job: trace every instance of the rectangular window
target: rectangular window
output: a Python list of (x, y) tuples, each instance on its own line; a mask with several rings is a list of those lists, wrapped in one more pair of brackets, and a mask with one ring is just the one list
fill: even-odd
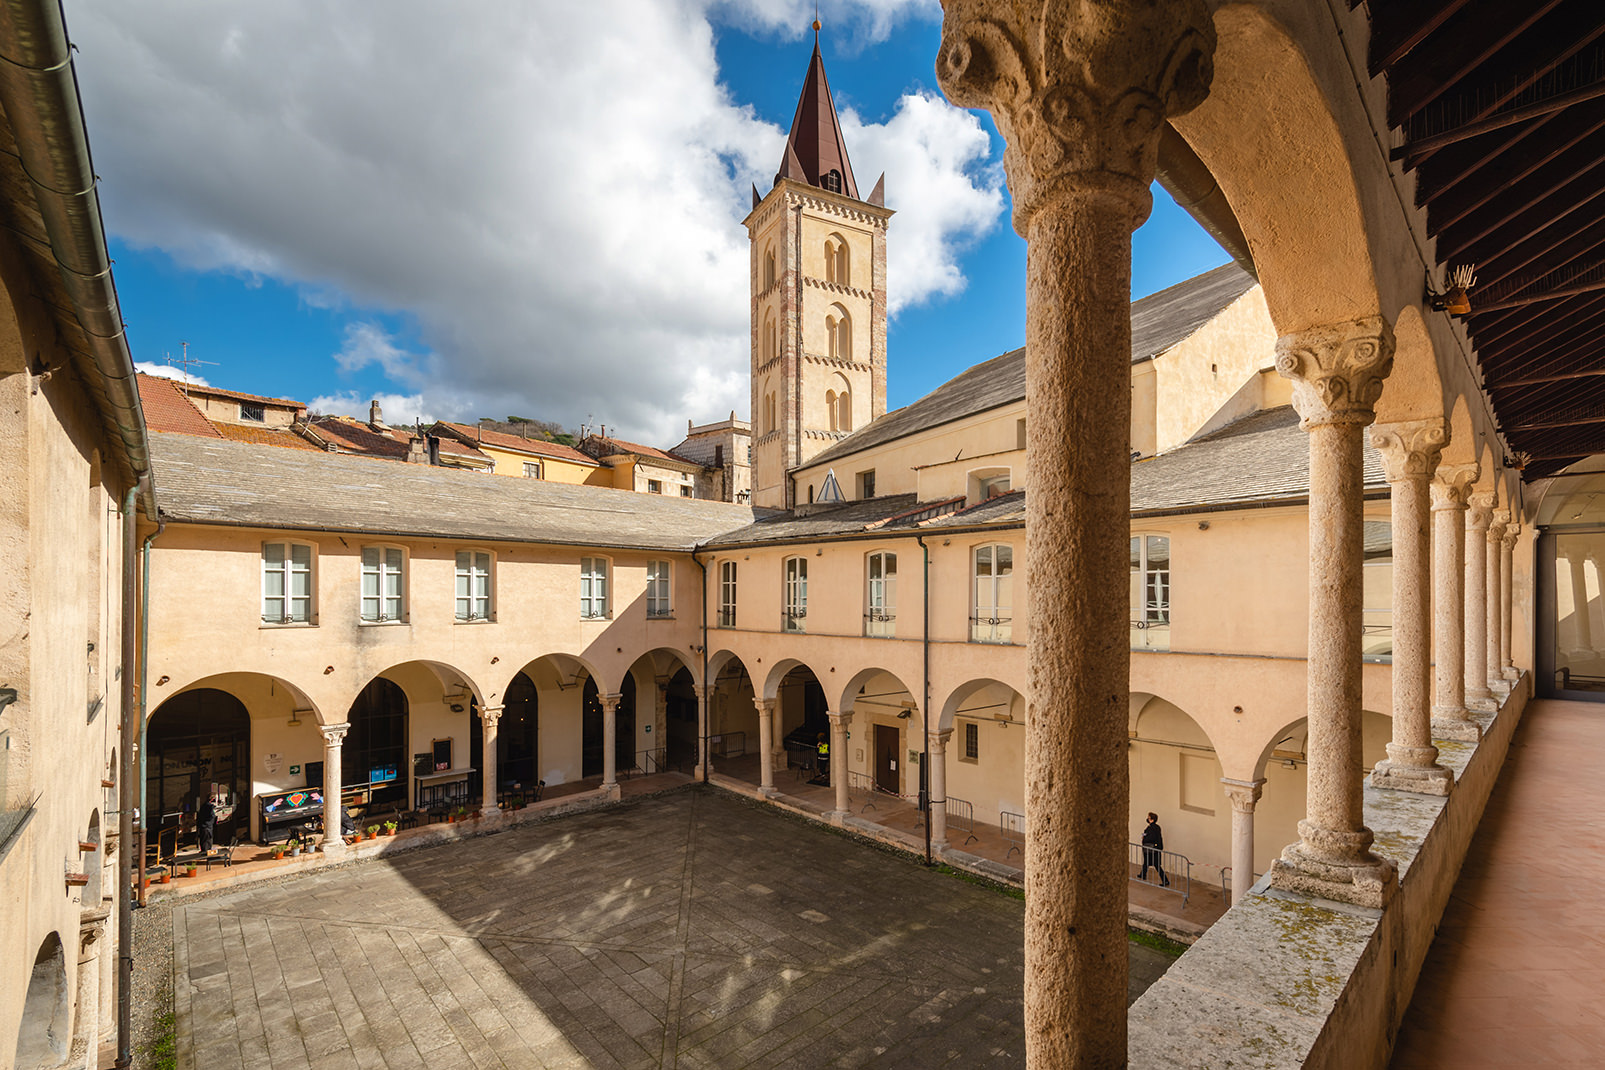
[(648, 493), (657, 494), (662, 494), (662, 482), (659, 480), (648, 480), (647, 487)]
[(1016, 421), (1016, 449), (1021, 450), (1025, 450), (1027, 446), (1026, 419), (1021, 418)]
[(1169, 596), (1170, 578), (1169, 541), (1167, 536), (1133, 536), (1130, 540), (1130, 611), (1132, 649), (1170, 650), (1170, 617)]
[(977, 642), (1007, 643), (1012, 641), (1012, 548), (1009, 544), (977, 547), (974, 553), (973, 588), (973, 614), (971, 620), (971, 640)]
[(650, 561), (647, 567), (648, 578), (647, 587), (647, 614), (649, 618), (667, 618), (672, 616), (670, 580), (671, 563), (667, 561)]
[(543, 473), (542, 462), (537, 461), (531, 462), (527, 461), (523, 463), (523, 474), (525, 478), (543, 479)]
[(488, 552), (476, 551), (457, 551), (456, 556), (456, 603), (455, 616), (458, 621), (477, 621), (490, 619), (491, 609), (491, 556)]
[(360, 614), (364, 622), (399, 622), (402, 613), (403, 551), (394, 547), (364, 547), (362, 551)]
[(680, 487), (680, 497), (689, 498), (693, 497), (693, 489), (691, 485), (682, 484)]
[(240, 417), (242, 421), (259, 422), (265, 422), (265, 405), (258, 403), (240, 402)]
[(733, 561), (723, 561), (720, 566), (718, 609), (718, 627), (731, 628), (736, 627), (737, 583), (737, 563)]
[(793, 557), (786, 559), (784, 569), (784, 599), (783, 630), (790, 632), (802, 632), (806, 630), (807, 603), (807, 558)]
[(875, 497), (876, 483), (876, 475), (874, 470), (869, 470), (858, 474), (857, 478), (858, 488), (858, 498), (863, 499), (869, 499)]
[(608, 585), (608, 559), (599, 557), (583, 557), (581, 561), (581, 616), (585, 619), (606, 619), (609, 614)]
[(1364, 540), (1362, 653), (1365, 658), (1392, 658), (1392, 585), (1393, 565), (1391, 543), (1391, 523), (1387, 521), (1364, 521)]
[(978, 761), (978, 748), (979, 725), (973, 722), (963, 723), (963, 739), (960, 757), (960, 761), (973, 762)]
[(874, 637), (895, 637), (896, 609), (896, 554), (879, 552), (869, 555), (867, 562), (867, 604), (865, 634)]
[(262, 547), (262, 621), (275, 624), (310, 624), (312, 620), (312, 547), (306, 544), (286, 543), (269, 543)]

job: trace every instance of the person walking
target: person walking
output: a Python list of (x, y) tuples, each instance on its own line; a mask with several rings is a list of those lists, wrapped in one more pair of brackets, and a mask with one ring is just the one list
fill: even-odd
[(829, 773), (829, 744), (826, 734), (819, 734), (817, 738), (816, 751), (816, 779), (828, 781)]
[(1168, 887), (1170, 882), (1161, 865), (1161, 855), (1164, 847), (1162, 829), (1158, 822), (1157, 813), (1150, 812), (1147, 816), (1147, 824), (1141, 836), (1143, 863), (1138, 879), (1146, 881), (1150, 864), (1156, 871), (1162, 886)]
[(212, 853), (214, 845), (216, 817), (216, 808), (211, 798), (207, 796), (201, 804), (197, 816), (198, 851), (200, 855), (204, 858)]

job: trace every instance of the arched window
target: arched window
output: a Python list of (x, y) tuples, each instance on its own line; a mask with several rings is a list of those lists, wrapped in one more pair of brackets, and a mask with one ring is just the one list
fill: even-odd
[(852, 431), (851, 387), (845, 376), (838, 372), (833, 376), (832, 389), (826, 391), (827, 421), (831, 431)]
[(843, 286), (850, 286), (850, 254), (847, 240), (839, 233), (832, 233), (825, 241), (826, 281)]
[(838, 304), (832, 306), (826, 317), (827, 348), (828, 356), (834, 359), (852, 360), (852, 340), (851, 319), (844, 307)]
[(834, 431), (839, 430), (838, 425), (837, 393), (833, 390), (827, 390), (826, 395), (826, 405), (828, 417), (829, 430)]
[(842, 180), (842, 176), (839, 171), (832, 169), (821, 176), (821, 184), (822, 188), (835, 193), (841, 193), (843, 185)]
[(763, 290), (766, 291), (775, 285), (776, 277), (776, 258), (772, 245), (765, 250), (764, 256), (763, 281)]
[(777, 350), (777, 329), (773, 313), (766, 313), (761, 335), (761, 349), (763, 362), (767, 363), (775, 358)]
[(763, 401), (764, 427), (765, 433), (770, 433), (776, 430), (776, 400), (775, 395), (772, 391), (766, 393)]

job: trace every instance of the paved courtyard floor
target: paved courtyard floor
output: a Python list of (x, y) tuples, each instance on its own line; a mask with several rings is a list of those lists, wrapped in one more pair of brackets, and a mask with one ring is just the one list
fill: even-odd
[[(977, 1067), (1022, 1065), (1022, 902), (930, 870), (899, 856), (714, 790), (689, 789), (468, 841), (176, 903), (173, 910), (175, 997), (180, 1068), (553, 1067)], [(1169, 957), (1132, 945), (1132, 998), (1163, 972)]]

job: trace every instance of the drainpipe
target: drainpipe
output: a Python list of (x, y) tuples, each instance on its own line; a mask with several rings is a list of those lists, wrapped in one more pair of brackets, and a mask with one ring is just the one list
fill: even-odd
[(932, 845), (931, 791), (929, 721), (930, 685), (930, 589), (929, 576), (930, 572), (929, 549), (922, 535), (917, 535), (916, 539), (922, 550), (923, 595), (922, 602), (922, 687), (921, 707), (923, 731), (922, 779), (923, 783), (925, 861), (927, 865), (933, 864)]
[(122, 504), (123, 571), (122, 582), (120, 729), (119, 808), (119, 838), (121, 849), (118, 868), (120, 888), (118, 896), (118, 1001), (117, 1014), (118, 1054), (115, 1065), (123, 1069), (131, 1066), (132, 1023), (132, 904), (129, 892), (133, 877), (134, 830), (133, 825), (134, 788), (132, 783), (134, 764), (133, 751), (138, 739), (132, 667), (136, 654), (135, 577), (137, 536), (135, 506), (142, 493), (148, 493), (148, 481), (143, 477), (126, 491)]
[(146, 839), (148, 834), (146, 738), (148, 719), (148, 660), (149, 638), (150, 564), (151, 545), (165, 530), (167, 520), (158, 513), (156, 530), (144, 539), (142, 548), (141, 581), (139, 684), (139, 719), (137, 761), (138, 765), (137, 788), (139, 795), (139, 824), (138, 889), (139, 904), (142, 908), (146, 903), (145, 875)]
[(708, 677), (709, 658), (708, 653), (708, 569), (693, 550), (691, 557), (702, 573), (701, 595), (702, 672), (703, 686), (702, 706), (699, 719), (701, 729), (699, 749), (699, 763), (702, 773), (702, 782), (706, 784), (708, 776), (708, 730), (711, 719), (711, 687)]

